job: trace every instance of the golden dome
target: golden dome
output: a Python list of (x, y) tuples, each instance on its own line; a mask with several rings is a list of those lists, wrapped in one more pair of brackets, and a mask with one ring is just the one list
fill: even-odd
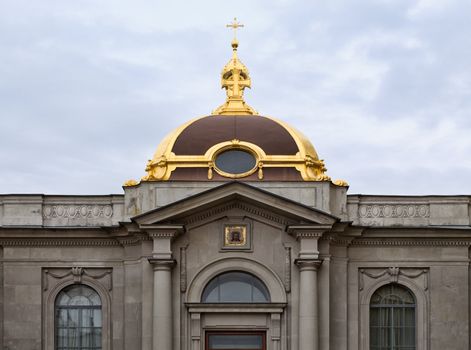
[[(198, 181), (226, 181), (236, 179), (243, 181), (330, 181), (330, 177), (325, 174), (326, 170), (324, 163), (318, 156), (311, 142), (301, 133), (287, 124), (271, 117), (257, 115), (256, 111), (245, 103), (243, 96), (244, 89), (251, 86), (251, 81), (247, 67), (240, 61), (237, 55), (238, 42), (235, 36), (232, 42), (233, 56), (225, 66), (221, 74), (221, 85), (226, 91), (226, 101), (210, 115), (191, 120), (167, 135), (158, 147), (152, 159), (148, 161), (146, 168), (147, 173), (140, 181), (171, 181), (175, 180)], [(229, 27), (236, 29), (242, 26), (235, 21)], [(340, 186), (347, 186), (346, 181), (336, 183)], [(135, 186), (135, 182), (128, 181), (126, 185)]]
[[(320, 160), (311, 142), (301, 133), (287, 124), (274, 118), (255, 115), (211, 115), (192, 120), (173, 131), (162, 141), (154, 155), (153, 159), (148, 162), (146, 169), (147, 175), (143, 177), (142, 181), (195, 180), (225, 180), (238, 179), (242, 180), (291, 181), (331, 181), (325, 173), (324, 161)], [(227, 172), (218, 165), (218, 156), (230, 150), (237, 150), (242, 151), (252, 156), (252, 166), (241, 172)]]

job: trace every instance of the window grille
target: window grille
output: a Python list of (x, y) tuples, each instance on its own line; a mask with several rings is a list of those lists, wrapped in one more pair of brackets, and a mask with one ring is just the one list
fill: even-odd
[(380, 288), (373, 294), (370, 304), (370, 350), (416, 350), (416, 303), (413, 294), (405, 287), (395, 284), (389, 284)]
[(101, 300), (96, 291), (89, 287), (84, 285), (72, 285), (62, 290), (57, 296), (55, 304), (55, 337), (56, 341), (55, 346), (56, 350), (102, 350), (102, 305)]

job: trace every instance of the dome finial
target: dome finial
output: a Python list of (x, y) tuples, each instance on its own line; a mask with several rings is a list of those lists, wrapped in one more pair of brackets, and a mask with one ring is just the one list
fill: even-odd
[(235, 31), (234, 32), (233, 46), (234, 48), (234, 42), (238, 43), (236, 33), (237, 35), (237, 29), (239, 28), (243, 28), (244, 26), (244, 25), (237, 22), (237, 18), (235, 16), (234, 19), (232, 23), (226, 25), (226, 27), (231, 28)]
[(238, 28), (244, 27), (244, 25), (239, 23), (235, 17), (234, 21), (225, 26), (234, 30), (234, 37), (231, 43), (233, 50), (233, 56), (229, 62), (224, 68), (222, 72), (221, 83), (221, 87), (225, 89), (227, 97), (225, 103), (212, 112), (215, 115), (253, 115), (258, 113), (255, 110), (245, 103), (243, 99), (243, 92), (246, 87), (251, 88), (251, 81), (248, 70), (245, 66), (239, 59), (237, 55), (237, 51), (239, 43), (236, 34)]

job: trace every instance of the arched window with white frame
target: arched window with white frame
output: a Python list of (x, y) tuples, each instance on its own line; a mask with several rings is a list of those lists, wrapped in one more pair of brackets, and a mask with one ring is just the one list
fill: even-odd
[(376, 290), (372, 296), (370, 302), (370, 350), (416, 350), (416, 301), (412, 292), (407, 288), (398, 284), (392, 283), (383, 286)]

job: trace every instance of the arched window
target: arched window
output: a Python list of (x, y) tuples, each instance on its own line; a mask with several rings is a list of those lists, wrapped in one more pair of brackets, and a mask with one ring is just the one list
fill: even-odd
[(373, 294), (370, 304), (370, 350), (416, 350), (416, 318), (415, 314), (416, 306), (414, 295), (405, 287), (395, 284), (389, 284), (380, 288)]
[(102, 350), (102, 305), (100, 297), (95, 290), (85, 285), (72, 285), (63, 289), (58, 295), (55, 302), (55, 326), (56, 350)]
[(227, 272), (217, 276), (210, 281), (205, 288), (202, 295), (202, 302), (207, 303), (261, 303), (270, 301), (270, 297), (269, 292), (265, 284), (253, 275), (243, 272)]

